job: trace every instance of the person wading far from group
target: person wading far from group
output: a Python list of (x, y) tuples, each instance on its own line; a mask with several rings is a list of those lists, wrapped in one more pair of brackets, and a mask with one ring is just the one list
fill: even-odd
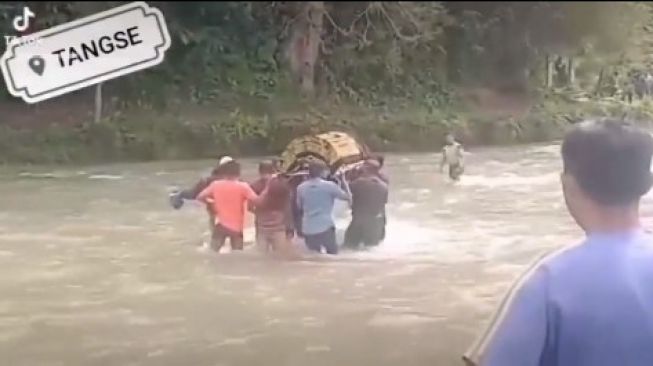
[(259, 173), (260, 177), (255, 181), (251, 183), (252, 190), (260, 195), (267, 186), (268, 188), (266, 195), (262, 197), (262, 201), (260, 205), (250, 207), (255, 214), (256, 241), (260, 249), (267, 251), (271, 250), (279, 253), (286, 257), (295, 257), (292, 246), (291, 240), (294, 234), (292, 213), (291, 206), (291, 194), (289, 185), (283, 177), (276, 175), (277, 171), (274, 162), (266, 160), (259, 164)]
[(513, 286), (486, 333), (463, 357), (468, 365), (495, 366), (653, 366), (653, 239), (641, 226), (639, 212), (640, 200), (651, 188), (651, 159), (653, 152), (653, 140), (649, 134), (621, 121), (601, 120), (582, 122), (567, 134), (562, 145), (563, 172), (561, 178), (563, 192), (568, 211), (587, 237), (580, 245), (564, 248), (540, 260)]
[[(198, 195), (197, 199), (206, 203), (210, 202), (216, 219), (215, 227), (212, 234), (211, 247), (218, 253), (228, 237), (232, 250), (243, 250), (243, 237), (245, 214), (245, 206), (248, 201), (256, 205), (261, 204), (261, 199), (251, 188), (248, 184), (239, 180), (240, 176), (240, 164), (235, 161), (227, 162), (221, 169), (223, 175), (222, 179), (214, 181)], [(266, 191), (265, 189), (261, 196), (265, 195)]]
[(344, 200), (350, 202), (351, 198), (346, 187), (346, 183), (341, 180), (341, 185), (346, 189), (344, 190), (335, 183), (324, 179), (328, 172), (327, 167), (322, 161), (311, 161), (308, 167), (308, 179), (300, 184), (297, 189), (297, 207), (301, 213), (302, 221), (302, 233), (304, 237), (306, 245), (310, 251), (321, 252), (321, 248), (325, 248), (327, 254), (338, 254), (338, 248), (335, 235), (335, 224), (332, 215), (334, 204), (336, 199)]
[(388, 186), (378, 177), (378, 171), (381, 165), (375, 160), (367, 160), (362, 168), (362, 175), (349, 184), (352, 197), (352, 220), (345, 233), (345, 246), (354, 249), (358, 248), (361, 243), (366, 246), (376, 246), (382, 241), (385, 230), (385, 208), (388, 198)]
[(448, 165), (449, 171), (449, 176), (452, 181), (458, 181), (464, 170), (464, 157), (463, 148), (461, 144), (457, 142), (452, 134), (447, 134), (446, 138), (446, 142), (442, 152), (442, 158), (440, 166), (440, 172), (442, 172), (445, 165)]

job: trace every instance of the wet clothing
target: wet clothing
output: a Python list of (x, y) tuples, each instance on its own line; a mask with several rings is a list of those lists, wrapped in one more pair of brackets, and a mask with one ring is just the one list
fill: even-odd
[(379, 216), (384, 212), (388, 197), (388, 190), (387, 186), (382, 180), (377, 177), (361, 177), (350, 183), (349, 187), (352, 195), (352, 204), (351, 208), (352, 212), (352, 217), (362, 217)]
[[(277, 177), (272, 179), (277, 180), (272, 184), (279, 184), (284, 191), (284, 195), (286, 195), (282, 209), (271, 206), (267, 197), (264, 198), (264, 202), (258, 207), (252, 208), (255, 215), (255, 225), (257, 232), (261, 230), (269, 232), (272, 231), (283, 231), (289, 233), (294, 233), (294, 222), (292, 213), (290, 188), (283, 178)], [(257, 194), (261, 194), (268, 183), (269, 178), (259, 178), (250, 184), (253, 191)]]
[(462, 157), (463, 159), (462, 150), (462, 145), (456, 142), (445, 145), (443, 149), (444, 158), (446, 163), (450, 165), (453, 165), (462, 163)]
[(349, 195), (339, 187), (336, 183), (319, 178), (313, 178), (303, 182), (298, 186), (296, 199), (298, 208), (302, 213), (302, 232), (304, 236), (323, 233), (336, 226), (335, 225), (332, 215), (334, 204), (336, 199), (349, 200)]
[(257, 232), (256, 237), (256, 241), (258, 246), (265, 251), (271, 251), (287, 255), (293, 255), (294, 248), (290, 238), (284, 230), (278, 230), (276, 231), (263, 231)]
[(376, 217), (353, 218), (345, 233), (344, 246), (351, 248), (358, 248), (361, 243), (365, 246), (376, 246), (384, 239), (385, 233), (385, 226), (386, 222), (385, 217), (380, 215)]
[(323, 247), (328, 255), (330, 254), (334, 255), (338, 253), (338, 247), (336, 242), (335, 227), (333, 226), (328, 229), (322, 232), (317, 233), (313, 234), (304, 234), (305, 243), (309, 250), (320, 253)]
[(216, 224), (212, 232), (212, 236), (211, 245), (212, 249), (219, 252), (228, 237), (230, 244), (232, 250), (243, 250), (244, 246), (243, 233), (241, 230), (240, 232), (234, 231), (220, 224)]
[(388, 198), (388, 187), (382, 180), (375, 176), (371, 177), (361, 177), (357, 179), (350, 184), (350, 188), (352, 196), (352, 220), (345, 234), (345, 245), (349, 247), (357, 247), (362, 243), (367, 246), (371, 246), (378, 245), (385, 235), (385, 208)]
[(463, 158), (463, 150), (462, 145), (456, 142), (449, 144), (445, 145), (443, 149), (443, 160), (442, 165), (447, 164), (449, 168), (449, 178), (457, 182), (464, 171)]
[(379, 171), (378, 173), (377, 171), (377, 177), (381, 180), (387, 185), (389, 184), (389, 178), (383, 172)]
[(255, 200), (257, 196), (248, 184), (244, 182), (236, 180), (228, 180), (218, 180), (213, 182), (198, 195), (198, 199), (204, 201), (208, 198), (212, 199), (211, 207), (215, 216), (217, 221), (226, 228), (235, 232), (243, 232), (244, 226), (245, 205), (247, 201)]
[(464, 171), (464, 168), (462, 164), (450, 164), (449, 167), (449, 177), (453, 180), (459, 180), (460, 177)]
[(186, 200), (195, 200), (200, 193), (205, 189), (214, 181), (222, 178), (220, 168), (223, 160), (231, 158), (228, 157), (223, 157), (218, 165), (214, 168), (209, 176), (201, 178), (192, 188), (184, 190), (179, 193), (179, 197)]
[(564, 248), (538, 262), (513, 286), (484, 336), (467, 353), (464, 358), (468, 365), (497, 366), (645, 366), (653, 365), (653, 240), (649, 234), (638, 229), (619, 233), (590, 234), (581, 245)]
[[(190, 189), (183, 190), (175, 194), (170, 197), (171, 205), (176, 209), (180, 209), (183, 205), (183, 200), (193, 200), (197, 199), (198, 195), (205, 189), (214, 181), (220, 179), (220, 175), (217, 166), (212, 172), (210, 176), (202, 178)], [(212, 206), (207, 204), (206, 207), (209, 218), (210, 226), (213, 227), (215, 223), (215, 217), (213, 213)]]
[(211, 175), (212, 176), (201, 178), (192, 188), (181, 191), (179, 194), (180, 197), (186, 200), (195, 200), (200, 193), (214, 181), (218, 179), (218, 177)]

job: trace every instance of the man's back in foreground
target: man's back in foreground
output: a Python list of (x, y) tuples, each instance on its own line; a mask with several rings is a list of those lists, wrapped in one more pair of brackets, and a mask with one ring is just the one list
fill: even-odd
[(555, 358), (543, 364), (562, 365), (653, 365), (653, 244), (649, 235), (639, 230), (615, 234), (590, 234), (584, 243), (560, 255), (544, 266), (542, 289), (548, 292), (548, 311), (554, 313), (549, 316), (549, 327), (557, 330), (551, 334), (550, 344), (558, 347), (543, 354)]
[(504, 301), (489, 328), (464, 357), (467, 364), (489, 366), (638, 366), (653, 365), (653, 241), (642, 229), (639, 220), (639, 200), (651, 187), (650, 170), (653, 140), (649, 134), (617, 121), (584, 122), (566, 136), (562, 149), (564, 171), (561, 178), (566, 204), (571, 215), (586, 234), (586, 240), (580, 245), (564, 249), (538, 262), (517, 282)]

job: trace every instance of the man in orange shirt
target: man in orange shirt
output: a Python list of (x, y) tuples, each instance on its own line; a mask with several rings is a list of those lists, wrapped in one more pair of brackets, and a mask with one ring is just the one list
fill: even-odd
[[(231, 161), (221, 166), (223, 177), (224, 178), (214, 181), (197, 196), (197, 200), (211, 204), (212, 210), (216, 219), (215, 228), (212, 236), (211, 247), (218, 252), (224, 244), (227, 238), (229, 238), (232, 250), (243, 250), (243, 239), (244, 221), (247, 201), (257, 206), (261, 203), (261, 199), (251, 188), (248, 184), (239, 180), (240, 176), (240, 164), (235, 161)], [(267, 188), (262, 192), (261, 197), (265, 195)]]

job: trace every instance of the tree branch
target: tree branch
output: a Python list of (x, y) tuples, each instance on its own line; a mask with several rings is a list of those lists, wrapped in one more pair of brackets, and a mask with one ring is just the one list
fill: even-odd
[(337, 24), (331, 16), (329, 12), (330, 11), (325, 11), (325, 14), (327, 19), (333, 27), (335, 29), (344, 36), (348, 38), (351, 34), (351, 26), (349, 31), (344, 30), (344, 29), (337, 25)]
[(407, 35), (402, 34), (400, 30), (386, 11), (385, 7), (383, 2), (379, 2), (374, 5), (380, 10), (378, 11), (383, 15), (385, 20), (389, 23), (394, 32), (395, 36), (400, 39), (407, 42), (414, 42), (420, 39), (422, 35), (405, 36)]

